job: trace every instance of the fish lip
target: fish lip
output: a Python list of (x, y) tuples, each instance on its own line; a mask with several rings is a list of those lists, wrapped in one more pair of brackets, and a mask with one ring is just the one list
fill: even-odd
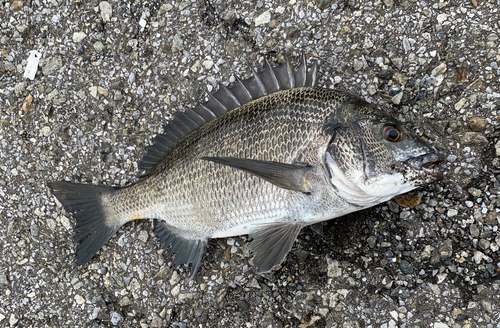
[(444, 161), (445, 155), (440, 152), (434, 152), (430, 153), (408, 159), (405, 163), (416, 169), (423, 170), (429, 172), (429, 173), (436, 172), (436, 164)]

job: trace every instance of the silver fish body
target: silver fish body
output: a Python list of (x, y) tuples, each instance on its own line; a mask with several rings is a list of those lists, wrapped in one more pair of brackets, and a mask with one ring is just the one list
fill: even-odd
[(162, 244), (175, 252), (174, 264), (193, 263), (192, 274), (196, 274), (208, 239), (248, 234), (252, 239), (250, 246), (258, 272), (265, 272), (283, 261), (302, 227), (334, 218), (375, 205), (436, 179), (439, 173), (430, 166), (443, 159), (430, 146), (387, 114), (364, 101), (344, 92), (316, 87), (316, 67), (307, 67), (304, 57), (298, 68), (294, 71), (286, 58), (283, 66), (271, 67), (267, 61), (264, 71), (228, 89), (222, 86), (208, 102), (178, 115), (165, 129), (167, 134), (157, 137), (140, 163), (148, 172), (141, 180), (125, 188), (80, 185), (63, 182), (50, 183), (53, 193), (76, 218), (75, 241), (83, 240), (77, 250), (77, 264), (86, 263), (123, 224), (135, 219), (148, 218), (161, 220), (155, 231)]

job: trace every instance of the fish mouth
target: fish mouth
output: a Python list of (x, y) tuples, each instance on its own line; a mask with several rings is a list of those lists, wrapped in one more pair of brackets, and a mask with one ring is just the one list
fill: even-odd
[(431, 173), (436, 171), (436, 167), (438, 163), (444, 161), (445, 155), (440, 152), (433, 152), (435, 153), (430, 153), (408, 159), (405, 163), (416, 169), (423, 170)]

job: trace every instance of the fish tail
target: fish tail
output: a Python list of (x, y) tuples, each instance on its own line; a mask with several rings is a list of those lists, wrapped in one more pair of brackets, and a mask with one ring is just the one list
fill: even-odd
[(49, 182), (47, 187), (51, 188), (52, 193), (59, 201), (67, 211), (72, 213), (76, 220), (76, 225), (74, 229), (74, 241), (77, 242), (83, 240), (78, 246), (76, 252), (77, 264), (82, 265), (88, 262), (117, 231), (125, 222), (112, 216), (113, 211), (109, 207), (108, 202), (102, 200), (115, 193), (119, 189), (112, 187), (80, 184), (60, 181), (60, 182)]

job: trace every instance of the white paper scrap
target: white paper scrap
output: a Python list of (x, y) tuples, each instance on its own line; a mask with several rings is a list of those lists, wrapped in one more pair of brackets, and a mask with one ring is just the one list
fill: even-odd
[(42, 55), (41, 53), (35, 50), (33, 50), (29, 52), (29, 59), (28, 57), (26, 68), (23, 77), (33, 80), (35, 77), (36, 73), (38, 69), (39, 61)]

